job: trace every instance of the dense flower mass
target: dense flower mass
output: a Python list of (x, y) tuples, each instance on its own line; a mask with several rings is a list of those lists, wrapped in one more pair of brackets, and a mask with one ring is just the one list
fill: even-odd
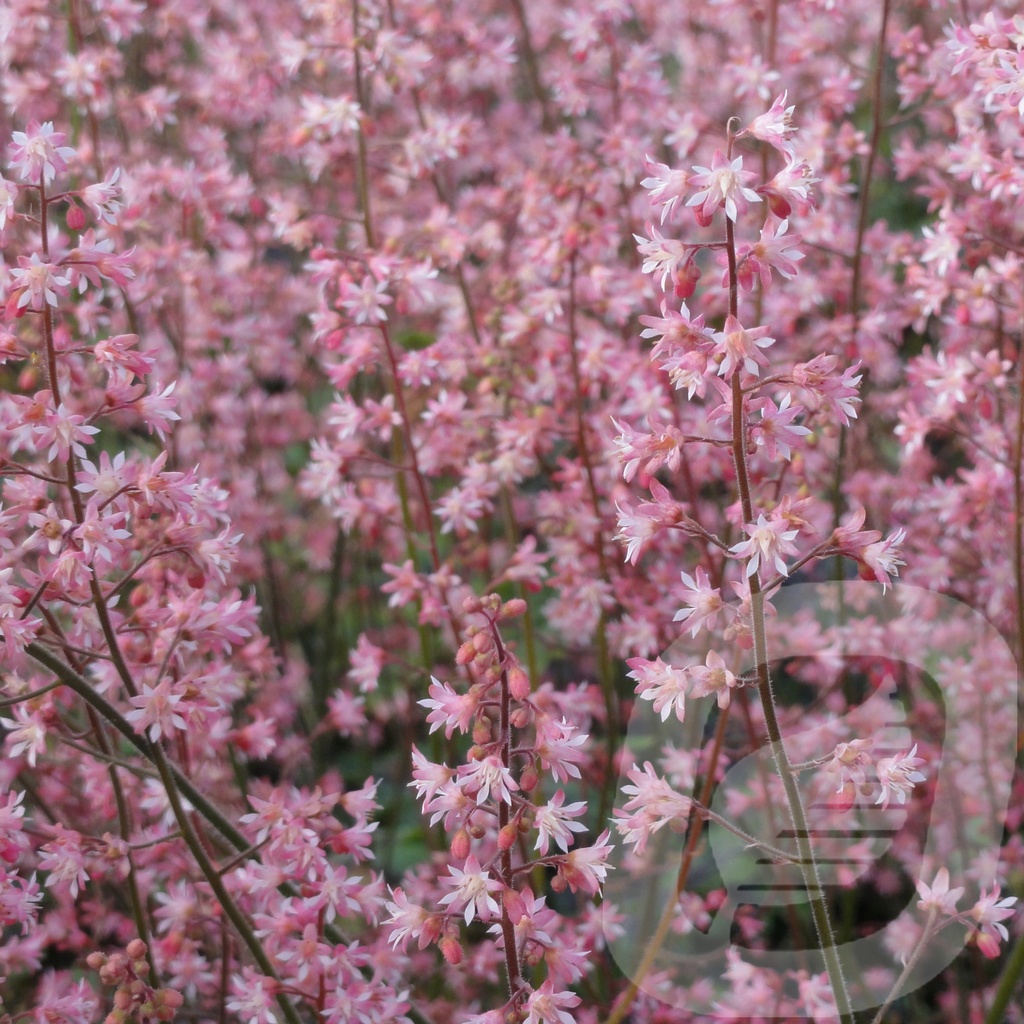
[[(683, 1024), (710, 1019), (882, 1021), (889, 1009), (905, 1020), (1020, 1022), (1023, 784), (1016, 774), (1017, 661), (1024, 655), (1024, 20), (1013, 3), (841, 4), (820, 0), (498, 2), (9, 0), (0, 23), (0, 1020), (53, 1022), (215, 1020), (231, 1024)], [(843, 969), (859, 939), (878, 951), (869, 968)], [(718, 974), (685, 974), (721, 951)]]

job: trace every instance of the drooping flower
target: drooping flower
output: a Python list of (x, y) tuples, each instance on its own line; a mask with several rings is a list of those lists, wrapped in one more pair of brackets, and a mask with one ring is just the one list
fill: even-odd
[(756, 117), (741, 134), (747, 134), (766, 142), (787, 155), (792, 153), (792, 145), (789, 140), (789, 136), (795, 133), (796, 129), (792, 122), (793, 105), (786, 106), (788, 91), (784, 92), (776, 97), (768, 111)]
[(1009, 939), (1008, 930), (1002, 922), (1012, 917), (1015, 912), (1013, 908), (1018, 898), (1014, 896), (1000, 898), (1000, 888), (995, 886), (989, 891), (984, 889), (974, 907), (968, 912), (968, 916), (977, 922), (979, 928), (970, 936), (983, 954), (990, 959), (998, 956), (1000, 943)]

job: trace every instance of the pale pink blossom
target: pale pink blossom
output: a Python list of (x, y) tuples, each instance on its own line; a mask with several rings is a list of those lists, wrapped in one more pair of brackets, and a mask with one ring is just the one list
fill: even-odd
[(994, 885), (991, 890), (983, 890), (979, 899), (967, 914), (978, 926), (971, 938), (986, 957), (991, 958), (998, 956), (1000, 943), (1009, 940), (1009, 932), (1003, 922), (1013, 917), (1015, 911), (1014, 906), (1018, 897), (1012, 896), (1000, 898), (1000, 888)]
[(950, 877), (948, 869), (944, 866), (937, 871), (933, 882), (930, 886), (920, 879), (915, 883), (920, 899), (916, 905), (925, 912), (935, 911), (947, 915), (952, 915), (956, 913), (956, 903), (963, 894), (963, 887), (949, 888)]
[(925, 776), (916, 769), (925, 764), (924, 759), (916, 757), (917, 745), (915, 744), (908, 752), (890, 757), (879, 759), (875, 768), (882, 789), (875, 803), (886, 808), (894, 797), (899, 804), (905, 803), (908, 795), (916, 783), (925, 781)]
[(690, 670), (676, 668), (665, 662), (660, 657), (652, 661), (642, 658), (628, 659), (627, 663), (630, 667), (629, 677), (636, 681), (636, 692), (642, 699), (651, 701), (654, 712), (660, 715), (662, 721), (666, 721), (672, 712), (681, 723), (685, 718), (685, 701), (691, 682)]
[(534, 825), (538, 833), (535, 847), (542, 855), (546, 855), (552, 840), (563, 852), (567, 852), (568, 848), (574, 841), (573, 832), (585, 832), (587, 827), (582, 823), (571, 819), (584, 815), (587, 808), (586, 802), (581, 801), (565, 804), (565, 792), (560, 788), (548, 801), (537, 806), (534, 812)]
[(51, 185), (57, 173), (67, 170), (67, 161), (75, 157), (75, 149), (62, 145), (66, 137), (65, 133), (55, 131), (51, 121), (41, 123), (32, 119), (23, 131), (15, 131), (12, 135), (12, 143), (10, 147), (10, 164), (20, 175), (22, 180), (37, 184)]
[(690, 635), (695, 637), (701, 628), (709, 629), (713, 628), (724, 605), (719, 589), (711, 585), (707, 572), (700, 565), (696, 569), (693, 577), (684, 571), (680, 573), (684, 588), (680, 595), (688, 607), (678, 609), (672, 620), (685, 623), (690, 630)]
[(500, 907), (493, 895), (502, 891), (502, 883), (483, 870), (475, 855), (470, 854), (463, 867), (459, 868), (452, 864), (448, 865), (449, 876), (441, 881), (454, 890), (441, 897), (440, 903), (454, 913), (464, 912), (465, 923), (469, 925), (476, 915), (483, 922), (500, 913)]
[(704, 667), (698, 666), (692, 670), (693, 683), (690, 694), (696, 698), (709, 695), (714, 695), (720, 708), (728, 708), (731, 697), (731, 690), (739, 684), (739, 680), (726, 666), (723, 658), (716, 651), (708, 651)]
[(761, 202), (761, 198), (748, 184), (756, 178), (755, 173), (743, 170), (743, 156), (738, 156), (730, 160), (719, 150), (715, 150), (710, 167), (694, 166), (690, 185), (699, 189), (686, 203), (687, 207), (700, 207), (696, 212), (698, 222), (704, 225), (710, 224), (714, 213), (720, 206), (724, 206), (727, 217), (734, 222), (738, 219), (739, 203), (752, 203)]
[(726, 319), (723, 331), (713, 334), (714, 346), (712, 353), (712, 361), (718, 364), (718, 374), (728, 381), (740, 367), (750, 374), (757, 376), (760, 368), (768, 365), (768, 361), (761, 350), (769, 347), (775, 343), (775, 338), (768, 336), (769, 327), (744, 328), (737, 318), (730, 314)]
[(756, 524), (745, 524), (743, 528), (748, 535), (748, 540), (733, 545), (730, 549), (730, 553), (739, 558), (747, 558), (746, 576), (753, 576), (761, 566), (771, 566), (783, 576), (788, 576), (788, 569), (783, 555), (796, 553), (792, 541), (799, 535), (799, 530), (787, 528), (789, 524), (785, 519), (773, 517), (769, 520), (760, 512)]

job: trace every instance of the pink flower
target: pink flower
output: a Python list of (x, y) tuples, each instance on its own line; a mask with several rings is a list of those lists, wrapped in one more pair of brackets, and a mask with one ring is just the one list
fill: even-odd
[(664, 164), (654, 162), (648, 156), (647, 163), (653, 174), (641, 181), (641, 186), (648, 190), (652, 204), (662, 206), (660, 221), (664, 223), (678, 203), (685, 197), (689, 185), (690, 177), (689, 172), (671, 168)]
[(76, 150), (62, 145), (66, 137), (65, 133), (55, 131), (52, 122), (41, 123), (32, 119), (24, 132), (13, 132), (10, 153), (11, 166), (19, 172), (22, 180), (49, 185), (58, 171), (62, 172), (67, 169), (67, 161), (74, 157)]
[(691, 693), (696, 698), (713, 694), (716, 695), (718, 706), (724, 710), (730, 703), (731, 691), (739, 682), (736, 676), (726, 668), (724, 660), (717, 652), (711, 651), (707, 653), (705, 666), (691, 670), (694, 680)]
[(795, 208), (800, 214), (807, 214), (812, 206), (811, 187), (820, 180), (812, 175), (809, 165), (805, 162), (791, 157), (784, 168), (780, 171), (767, 183), (759, 188), (758, 192), (766, 197), (772, 214), (781, 219), (788, 218)]
[(488, 872), (482, 869), (475, 855), (471, 854), (466, 860), (463, 869), (449, 864), (449, 876), (441, 880), (444, 884), (453, 887), (453, 891), (440, 898), (440, 903), (453, 912), (465, 911), (464, 918), (468, 926), (476, 915), (481, 921), (488, 921), (492, 915), (500, 914), (500, 907), (492, 894), (503, 891), (501, 881), (491, 878)]
[(478, 696), (475, 690), (471, 690), (465, 694), (458, 694), (453, 688), (431, 676), (431, 683), (428, 690), (430, 696), (416, 703), (431, 710), (427, 717), (431, 733), (444, 726), (446, 739), (450, 739), (455, 729), (462, 733), (468, 732), (476, 715), (478, 706)]
[(7, 755), (12, 758), (24, 756), (31, 767), (35, 767), (37, 755), (46, 752), (46, 732), (41, 713), (31, 711), (26, 704), (17, 704), (13, 710), (14, 719), (0, 717), (0, 726), (9, 731), (4, 741), (7, 748)]
[(362, 280), (361, 284), (357, 285), (352, 282), (345, 282), (342, 291), (343, 297), (338, 305), (347, 310), (355, 324), (378, 324), (387, 320), (387, 314), (384, 307), (392, 303), (392, 298), (386, 294), (387, 283), (375, 281), (371, 276), (365, 275)]
[(85, 205), (90, 208), (99, 219), (111, 224), (115, 223), (117, 219), (117, 214), (122, 205), (121, 200), (123, 190), (118, 182), (122, 170), (118, 167), (103, 181), (85, 187), (78, 193)]
[(681, 722), (685, 719), (685, 700), (690, 680), (690, 671), (686, 669), (677, 669), (664, 662), (660, 657), (653, 661), (638, 657), (626, 660), (630, 668), (629, 678), (636, 680), (636, 693), (643, 699), (652, 701), (655, 713), (660, 714), (662, 721), (666, 721), (669, 715), (674, 712), (677, 719)]
[(59, 268), (55, 264), (41, 262), (38, 252), (30, 257), (18, 256), (19, 267), (11, 268), (9, 272), (15, 283), (11, 291), (11, 296), (18, 295), (16, 307), (22, 309), (29, 307), (40, 309), (45, 305), (56, 307), (58, 303), (58, 294), (66, 294), (71, 283), (70, 278), (57, 272)]
[(949, 885), (950, 878), (948, 869), (942, 866), (937, 873), (931, 887), (921, 880), (916, 881), (916, 886), (920, 899), (917, 906), (926, 912), (935, 911), (947, 915), (952, 915), (956, 913), (956, 903), (964, 891), (963, 886), (950, 890)]
[(275, 1002), (275, 996), (278, 986), (274, 980), (259, 973), (252, 967), (243, 967), (241, 974), (233, 975), (231, 979), (230, 997), (226, 1003), (226, 1009), (235, 1014), (246, 1024), (278, 1024), (278, 1019), (272, 1008)]
[(365, 633), (360, 633), (355, 649), (349, 653), (349, 669), (345, 676), (349, 681), (357, 685), (360, 691), (364, 693), (376, 691), (379, 677), (386, 660), (386, 652), (371, 642)]
[(642, 856), (651, 836), (668, 824), (681, 831), (686, 824), (692, 805), (691, 798), (678, 791), (671, 783), (656, 772), (649, 760), (641, 770), (634, 765), (626, 774), (631, 784), (622, 786), (622, 793), (631, 798), (616, 813), (616, 829), (626, 842), (634, 846), (637, 854)]
[(183, 698), (183, 694), (171, 692), (175, 683), (167, 676), (155, 686), (144, 683), (138, 696), (129, 699), (134, 709), (126, 714), (125, 718), (141, 733), (148, 731), (150, 739), (155, 741), (160, 739), (161, 735), (167, 736), (176, 730), (184, 730), (188, 727), (186, 720), (176, 708)]
[(823, 770), (835, 776), (838, 781), (836, 793), (849, 793), (851, 801), (853, 797), (853, 788), (864, 784), (866, 780), (866, 771), (872, 764), (869, 753), (872, 743), (870, 739), (855, 739), (837, 745), (831, 758), (822, 766)]
[[(772, 283), (772, 270), (777, 271), (783, 278), (790, 279), (796, 276), (798, 271), (797, 262), (804, 258), (804, 254), (793, 247), (801, 241), (798, 235), (783, 239), (788, 227), (788, 219), (775, 224), (772, 219), (760, 230), (760, 241), (753, 245), (740, 245), (737, 250), (737, 277), (740, 288), (751, 291), (757, 278), (765, 289)], [(719, 262), (727, 266), (727, 260), (719, 256)], [(724, 277), (724, 284), (728, 286), (728, 269)]]
[(638, 250), (643, 258), (642, 273), (661, 274), (660, 287), (664, 290), (670, 276), (675, 277), (682, 266), (690, 259), (691, 250), (681, 242), (666, 238), (651, 224), (647, 229), (651, 235), (650, 239), (634, 234)]
[(899, 556), (899, 550), (906, 535), (905, 529), (900, 529), (883, 541), (870, 544), (863, 550), (860, 560), (862, 564), (861, 577), (867, 579), (874, 579), (883, 585), (883, 591), (893, 583), (891, 577), (898, 576), (898, 566), (905, 564)]
[(609, 841), (610, 833), (606, 828), (591, 847), (575, 848), (566, 855), (559, 867), (559, 875), (573, 892), (582, 891), (589, 895), (597, 895), (610, 867), (606, 862), (613, 851)]
[(687, 207), (699, 206), (696, 215), (698, 222), (705, 226), (710, 224), (716, 209), (724, 205), (727, 218), (735, 222), (738, 216), (737, 200), (749, 202), (761, 202), (761, 197), (746, 184), (755, 178), (754, 173), (743, 171), (743, 157), (739, 156), (729, 161), (721, 151), (716, 149), (712, 159), (711, 167), (693, 166), (695, 173), (689, 183), (700, 190), (687, 201)]
[(643, 434), (613, 418), (612, 423), (621, 433), (613, 440), (619, 451), (619, 457), (625, 464), (623, 470), (623, 479), (627, 482), (633, 479), (642, 462), (644, 474), (652, 475), (663, 466), (667, 466), (671, 471), (677, 470), (681, 462), (683, 438), (679, 430), (671, 426), (659, 433)]
[(730, 547), (730, 553), (737, 557), (749, 559), (746, 571), (748, 577), (753, 575), (761, 565), (773, 564), (775, 569), (783, 576), (788, 576), (788, 570), (783, 555), (796, 553), (791, 541), (798, 535), (799, 531), (786, 529), (788, 522), (780, 517), (769, 520), (761, 512), (756, 524), (745, 524), (743, 528), (750, 538), (746, 541), (740, 542)]
[(792, 154), (792, 146), (787, 137), (797, 131), (792, 123), (793, 106), (785, 107), (788, 92), (784, 92), (777, 96), (769, 110), (755, 118), (741, 134), (748, 134), (768, 143), (777, 149), (787, 154)]
[(509, 770), (496, 755), (489, 755), (458, 767), (456, 775), (456, 784), (475, 799), (478, 806), (487, 802), (493, 794), (495, 800), (508, 804), (512, 803), (512, 791), (520, 788)]
[(570, 991), (555, 991), (553, 980), (549, 978), (542, 983), (539, 989), (533, 990), (524, 1005), (526, 1016), (524, 1024), (574, 1024), (575, 1018), (567, 1009), (578, 1006), (582, 998)]
[(691, 631), (691, 636), (695, 637), (701, 628), (713, 628), (724, 605), (720, 591), (711, 585), (708, 575), (702, 567), (696, 567), (695, 578), (681, 571), (681, 579), (685, 586), (681, 596), (688, 607), (679, 609), (673, 617), (673, 621), (684, 622)]
[(564, 805), (565, 795), (563, 790), (559, 789), (550, 800), (537, 806), (534, 815), (534, 827), (539, 831), (535, 847), (543, 855), (547, 854), (552, 839), (563, 852), (567, 852), (568, 848), (574, 841), (572, 832), (586, 832), (586, 826), (582, 823), (570, 820), (585, 813), (587, 806), (586, 802), (580, 801)]
[(769, 328), (765, 326), (748, 329), (743, 327), (737, 318), (730, 314), (726, 319), (723, 331), (714, 333), (713, 338), (715, 344), (712, 355), (712, 360), (718, 363), (718, 374), (728, 381), (741, 365), (746, 372), (755, 376), (759, 375), (759, 367), (768, 366), (768, 360), (760, 350), (769, 347), (775, 343), (775, 339), (767, 336)]
[(13, 217), (15, 210), (15, 205), (18, 194), (18, 186), (0, 176), (0, 233), (5, 229), (8, 219)]
[(972, 934), (971, 939), (976, 942), (980, 951), (989, 959), (998, 956), (1000, 942), (1008, 940), (1009, 936), (1008, 930), (1002, 922), (1012, 917), (1015, 912), (1013, 906), (1017, 901), (1017, 897), (1013, 896), (1000, 899), (1000, 890), (998, 886), (994, 886), (991, 891), (983, 890), (979, 899), (967, 915), (978, 923), (978, 929)]
[(881, 805), (883, 809), (887, 807), (894, 796), (899, 804), (905, 803), (907, 795), (916, 783), (925, 781), (925, 776), (915, 769), (926, 763), (923, 759), (916, 757), (917, 745), (915, 744), (909, 752), (880, 760), (876, 763), (876, 773), (882, 788), (876, 804)]
[(90, 877), (85, 867), (85, 853), (82, 846), (82, 836), (77, 832), (56, 824), (51, 827), (56, 834), (54, 839), (42, 846), (39, 868), (48, 873), (45, 886), (67, 891), (73, 899), (77, 898), (80, 887), (86, 883)]
[(402, 888), (389, 889), (392, 899), (384, 905), (390, 916), (386, 924), (389, 928), (388, 940), (389, 944), (404, 951), (410, 939), (417, 939), (417, 948), (422, 949), (438, 939), (441, 923), (438, 917), (421, 907), (411, 903)]
[(779, 405), (767, 397), (756, 399), (750, 403), (752, 409), (760, 411), (762, 419), (750, 426), (750, 435), (757, 445), (763, 449), (766, 456), (770, 461), (775, 461), (777, 457), (787, 460), (792, 459), (792, 447), (803, 447), (805, 437), (811, 434), (811, 429), (791, 422), (805, 410), (798, 406), (790, 407), (791, 395), (787, 393)]

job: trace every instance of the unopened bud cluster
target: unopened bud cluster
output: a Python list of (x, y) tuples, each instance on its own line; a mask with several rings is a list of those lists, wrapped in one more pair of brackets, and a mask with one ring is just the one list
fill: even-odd
[(104, 1024), (126, 1024), (130, 1021), (137, 1021), (143, 1024), (160, 1021), (172, 1021), (184, 1001), (182, 995), (174, 989), (152, 987), (146, 980), (150, 972), (146, 943), (139, 939), (133, 939), (123, 951), (111, 954), (95, 951), (87, 957), (88, 966), (97, 971), (103, 984), (114, 988), (112, 1011), (104, 1018)]

